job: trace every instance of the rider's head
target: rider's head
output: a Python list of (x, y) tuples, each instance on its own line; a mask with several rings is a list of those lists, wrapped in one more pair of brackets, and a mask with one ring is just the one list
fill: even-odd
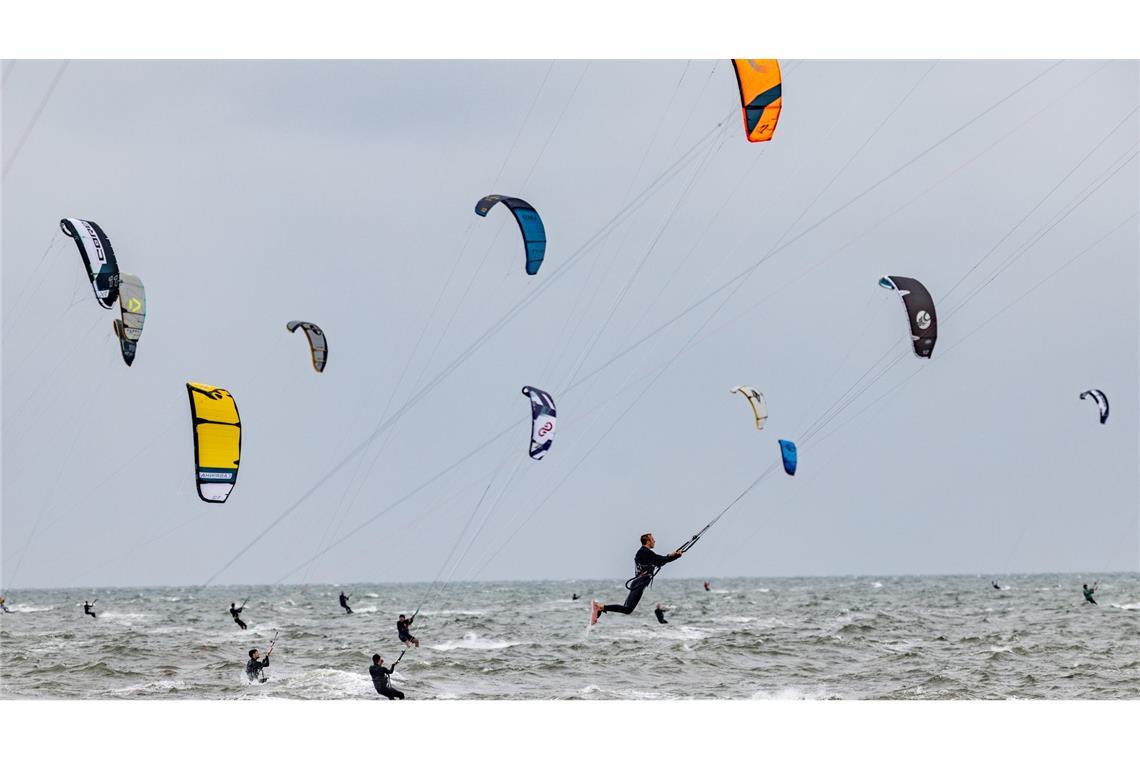
[(654, 537), (652, 533), (644, 533), (640, 538), (641, 544), (646, 547), (652, 549), (655, 545), (655, 541)]
[(256, 648), (252, 648), (254, 649), (249, 650), (248, 654), (251, 659), (257, 659), (259, 655), (259, 650)]
[(380, 665), (383, 661), (382, 657), (378, 654), (373, 654), (372, 661), (374, 665)]

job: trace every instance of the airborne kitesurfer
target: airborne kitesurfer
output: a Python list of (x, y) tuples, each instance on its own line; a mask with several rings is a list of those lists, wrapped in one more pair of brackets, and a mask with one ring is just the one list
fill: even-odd
[(991, 581), (992, 587), (996, 590), (1002, 590), (1002, 587), (996, 583), (996, 579), (995, 581)]
[(397, 630), (400, 641), (404, 643), (405, 647), (412, 645), (418, 648), (420, 644), (417, 638), (411, 635), (409, 628), (414, 622), (414, 615), (410, 618), (406, 618), (404, 614), (400, 614), (397, 623)]
[(244, 609), (244, 601), (242, 607), (236, 607), (235, 603), (231, 602), (231, 607), (229, 611), (235, 622), (242, 630), (246, 630), (247, 626), (246, 623), (241, 620), (239, 616)]
[(382, 696), (386, 697), (390, 700), (398, 699), (402, 700), (406, 697), (402, 692), (393, 688), (390, 679), (398, 661), (390, 669), (383, 667), (383, 658), (378, 654), (374, 654), (372, 658), (373, 663), (369, 669), (369, 673), (372, 679), (377, 692)]
[(94, 605), (94, 602), (90, 602), (85, 601), (83, 605), (84, 610), (84, 614), (89, 615), (93, 618), (96, 618), (96, 615), (92, 609)]
[(1093, 595), (1097, 590), (1100, 582), (1096, 582), (1092, 588), (1090, 589), (1087, 584), (1083, 584), (1082, 591), (1085, 601), (1092, 604), (1096, 605), (1097, 603), (1093, 597)]
[(656, 607), (654, 612), (657, 619), (660, 624), (667, 624), (668, 622), (664, 616), (664, 612), (666, 612), (668, 608), (663, 607), (659, 602)]
[(345, 594), (342, 590), (339, 595), (339, 603), (341, 607), (345, 609), (346, 614), (352, 614), (353, 610), (349, 607), (348, 602), (349, 595)]
[(651, 532), (640, 536), (641, 546), (634, 556), (635, 568), (635, 576), (625, 583), (629, 593), (623, 605), (604, 605), (596, 601), (592, 601), (591, 624), (596, 623), (598, 614), (610, 612), (625, 614), (632, 614), (645, 590), (649, 586), (660, 567), (681, 557), (683, 552), (675, 551), (663, 556), (652, 551), (655, 546), (655, 539)]

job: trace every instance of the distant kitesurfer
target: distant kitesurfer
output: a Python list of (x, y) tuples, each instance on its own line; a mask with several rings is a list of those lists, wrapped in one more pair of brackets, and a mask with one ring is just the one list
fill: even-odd
[(572, 593), (572, 600), (578, 600), (580, 597), (580, 595), (576, 593)]
[(398, 699), (402, 700), (406, 697), (401, 691), (397, 690), (392, 687), (390, 678), (398, 662), (393, 664), (391, 669), (383, 667), (383, 658), (378, 654), (374, 654), (372, 658), (373, 665), (369, 667), (369, 673), (372, 679), (377, 692), (382, 696), (386, 696), (389, 700)]
[(231, 606), (229, 611), (235, 622), (242, 630), (246, 630), (247, 626), (245, 622), (240, 619), (239, 615), (244, 609), (244, 601), (242, 607), (236, 607), (235, 603), (231, 602)]
[(406, 647), (413, 644), (418, 648), (420, 644), (417, 638), (411, 635), (409, 628), (414, 622), (414, 614), (411, 618), (407, 618), (401, 613), (397, 622), (397, 630), (400, 641), (404, 643)]
[(1097, 603), (1093, 597), (1093, 595), (1097, 590), (1100, 582), (1096, 582), (1092, 588), (1090, 589), (1087, 584), (1083, 584), (1082, 592), (1086, 602), (1096, 605)]
[(710, 589), (710, 583), (706, 580), (703, 585), (706, 592), (711, 590)]
[(96, 618), (96, 615), (92, 609), (94, 605), (94, 602), (88, 603), (90, 602), (85, 601), (83, 606), (85, 615), (89, 615), (93, 618)]
[(0, 595), (0, 609), (5, 613), (9, 613), (12, 611), (7, 608), (6, 603), (6, 598)]
[(342, 591), (339, 596), (339, 603), (341, 607), (345, 609), (346, 614), (352, 614), (353, 610), (349, 607), (348, 602), (349, 595), (346, 594)]
[(1002, 590), (1002, 587), (996, 583), (996, 579), (995, 581), (991, 581), (992, 587), (996, 590)]
[(259, 660), (259, 651), (256, 647), (248, 651), (249, 660), (245, 667), (245, 672), (249, 681), (252, 682), (256, 680), (260, 683), (264, 683), (268, 681), (267, 677), (263, 675), (263, 669), (269, 666), (269, 659), (271, 651), (263, 658)]
[(681, 557), (682, 553), (678, 550), (663, 556), (652, 551), (655, 545), (655, 539), (651, 532), (640, 536), (641, 546), (634, 556), (635, 568), (635, 576), (626, 582), (626, 587), (630, 591), (623, 605), (604, 605), (596, 601), (592, 601), (591, 624), (596, 624), (598, 614), (610, 612), (625, 614), (632, 614), (645, 590), (649, 586), (660, 567)]
[(667, 624), (668, 622), (664, 616), (664, 612), (666, 612), (668, 608), (663, 607), (659, 602), (656, 607), (654, 612), (657, 619), (660, 624)]

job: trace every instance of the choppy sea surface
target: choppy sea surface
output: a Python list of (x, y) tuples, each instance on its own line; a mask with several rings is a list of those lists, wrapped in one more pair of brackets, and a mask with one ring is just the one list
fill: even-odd
[[(632, 616), (609, 614), (587, 631), (590, 598), (620, 603), (626, 595), (620, 580), (451, 584), (430, 596), (412, 630), (422, 642), (401, 661), (392, 682), (411, 699), (1140, 699), (1140, 574), (1101, 575), (1097, 607), (1084, 603), (1079, 586), (1094, 579), (1061, 574), (999, 578), (1000, 592), (977, 576), (713, 579), (707, 592), (699, 579), (657, 579)], [(10, 699), (378, 699), (367, 672), (374, 651), (391, 663), (402, 649), (394, 629), (398, 613), (411, 613), (427, 592), (427, 584), (356, 584), (345, 586), (90, 589), (7, 591), (11, 614), (0, 614), (0, 696)], [(280, 632), (265, 684), (248, 684), (243, 672), (248, 648), (266, 649), (276, 630)], [(248, 597), (245, 632), (232, 623), (227, 607)], [(340, 588), (350, 594), (351, 616), (337, 606)], [(81, 603), (95, 597), (97, 618), (84, 616)], [(652, 614), (658, 602), (669, 608), (664, 626)]]

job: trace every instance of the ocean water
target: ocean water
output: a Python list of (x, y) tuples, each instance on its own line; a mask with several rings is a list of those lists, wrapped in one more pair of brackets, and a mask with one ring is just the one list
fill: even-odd
[[(1100, 575), (1099, 606), (1084, 604), (1079, 587), (1087, 579), (1063, 574), (998, 578), (1005, 590), (992, 590), (989, 577), (714, 578), (707, 593), (699, 580), (661, 577), (632, 616), (609, 614), (587, 631), (590, 598), (619, 603), (625, 595), (621, 580), (451, 584), (430, 596), (413, 629), (422, 642), (401, 661), (392, 682), (411, 699), (1140, 699), (1140, 574)], [(367, 671), (374, 651), (391, 663), (402, 649), (394, 630), (397, 614), (413, 612), (428, 584), (355, 584), (345, 587), (355, 614), (343, 614), (334, 586), (91, 589), (7, 591), (11, 614), (0, 615), (0, 696), (10, 699), (377, 699)], [(276, 630), (280, 632), (265, 684), (248, 685), (243, 672), (248, 648), (266, 649)], [(248, 596), (244, 632), (233, 623), (226, 609)], [(82, 614), (83, 599), (98, 598), (95, 620)], [(669, 607), (665, 626), (652, 613), (657, 602)]]

